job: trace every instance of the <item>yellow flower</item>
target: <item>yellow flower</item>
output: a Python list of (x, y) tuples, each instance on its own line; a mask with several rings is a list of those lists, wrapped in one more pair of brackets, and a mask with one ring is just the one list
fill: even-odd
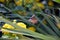
[(36, 31), (35, 27), (29, 27), (28, 29), (35, 32)]
[(0, 2), (4, 3), (6, 1), (4, 0), (0, 0)]
[(46, 8), (45, 7), (43, 3), (37, 3), (37, 6), (41, 8), (42, 9)]
[(6, 29), (3, 29), (3, 28), (14, 29), (14, 27), (8, 24), (4, 24), (3, 27), (2, 29), (1, 29), (4, 34), (5, 35), (10, 33), (4, 30)]
[(10, 33), (8, 32), (4, 29), (3, 28), (1, 29), (4, 34), (5, 35)]
[(22, 0), (14, 0), (16, 5), (18, 6), (22, 6)]
[(51, 1), (49, 1), (48, 4), (50, 6), (54, 6), (54, 3)]
[(8, 24), (4, 24), (3, 27), (3, 28), (14, 29), (14, 27)]
[(25, 24), (21, 22), (17, 23), (17, 25), (21, 27), (26, 29), (26, 24)]

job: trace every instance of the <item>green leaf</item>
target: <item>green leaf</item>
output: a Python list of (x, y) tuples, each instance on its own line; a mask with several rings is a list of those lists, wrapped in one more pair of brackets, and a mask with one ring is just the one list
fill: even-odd
[(20, 30), (28, 33), (32, 35), (32, 37), (40, 38), (41, 39), (46, 40), (50, 39), (48, 40), (55, 40), (57, 39), (53, 37), (53, 39), (50, 35), (50, 37), (46, 35), (41, 34), (31, 31), (27, 29), (22, 28), (18, 26), (15, 24), (14, 24), (11, 22), (7, 20), (2, 17), (0, 17), (0, 20), (5, 22), (15, 27), (16, 28), (20, 29)]
[(52, 0), (58, 3), (60, 3), (60, 0)]
[(0, 38), (0, 40), (13, 40), (15, 39), (5, 38)]

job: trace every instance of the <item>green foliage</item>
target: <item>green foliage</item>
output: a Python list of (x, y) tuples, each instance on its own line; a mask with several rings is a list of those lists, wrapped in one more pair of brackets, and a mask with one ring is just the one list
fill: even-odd
[[(28, 5), (27, 4), (24, 4), (24, 1), (22, 2), (22, 5), (18, 5), (18, 6), (12, 0), (11, 1), (9, 0), (10, 1), (6, 0), (6, 3), (4, 4), (2, 3), (1, 7), (0, 8), (1, 8), (1, 10), (0, 9), (1, 13), (0, 13), (0, 21), (12, 25), (14, 27), (14, 29), (3, 28), (2, 26), (0, 26), (0, 29), (2, 29), (2, 28), (5, 29), (4, 32), (9, 32), (9, 34), (6, 35), (4, 35), (0, 38), (0, 40), (25, 40), (26, 39), (26, 40), (60, 40), (60, 25), (57, 25), (57, 24), (60, 24), (60, 18), (52, 14), (49, 15), (49, 14), (45, 14), (45, 12), (43, 10), (45, 10), (47, 8), (47, 9), (50, 9), (51, 8), (53, 10), (53, 13), (55, 13), (55, 11), (53, 9), (54, 9), (54, 7), (49, 7), (48, 5), (44, 5), (45, 9), (42, 9), (36, 5), (36, 8), (34, 10), (32, 10), (32, 7), (35, 7), (34, 5), (35, 5), (35, 1), (33, 1), (31, 0), (31, 3), (28, 3)], [(32, 15), (36, 15), (34, 16), (37, 19), (38, 22), (37, 24), (33, 24), (32, 22), (28, 21), (29, 19), (32, 19), (32, 17), (31, 17)], [(18, 27), (16, 23), (21, 22), (25, 23), (27, 27), (25, 30), (25, 29), (19, 26)], [(36, 31), (35, 32), (28, 29), (29, 26), (32, 26), (35, 27)], [(16, 21), (16, 23), (13, 23), (13, 20), (18, 20), (18, 22)], [(60, 0), (55, 0), (56, 2), (60, 3)], [(12, 34), (15, 34), (16, 36), (12, 36)], [(46, 23), (45, 25), (43, 21), (45, 21)], [(29, 38), (30, 35), (32, 38)], [(5, 11), (7, 12), (5, 13)], [(49, 11), (48, 13), (50, 13)], [(26, 14), (25, 16), (24, 14)], [(27, 38), (26, 36), (28, 36)], [(26, 35), (26, 36), (23, 35)], [(2, 6), (2, 5), (4, 5)], [(28, 10), (28, 9), (30, 9)], [(16, 0), (17, 1), (17, 0)], [(46, 6), (46, 7), (45, 6)], [(1, 10), (2, 10), (2, 11)], [(50, 10), (49, 10), (50, 11)], [(22, 14), (22, 15), (21, 15)], [(21, 20), (21, 21), (20, 21)]]
[(52, 0), (58, 3), (60, 3), (60, 0)]

